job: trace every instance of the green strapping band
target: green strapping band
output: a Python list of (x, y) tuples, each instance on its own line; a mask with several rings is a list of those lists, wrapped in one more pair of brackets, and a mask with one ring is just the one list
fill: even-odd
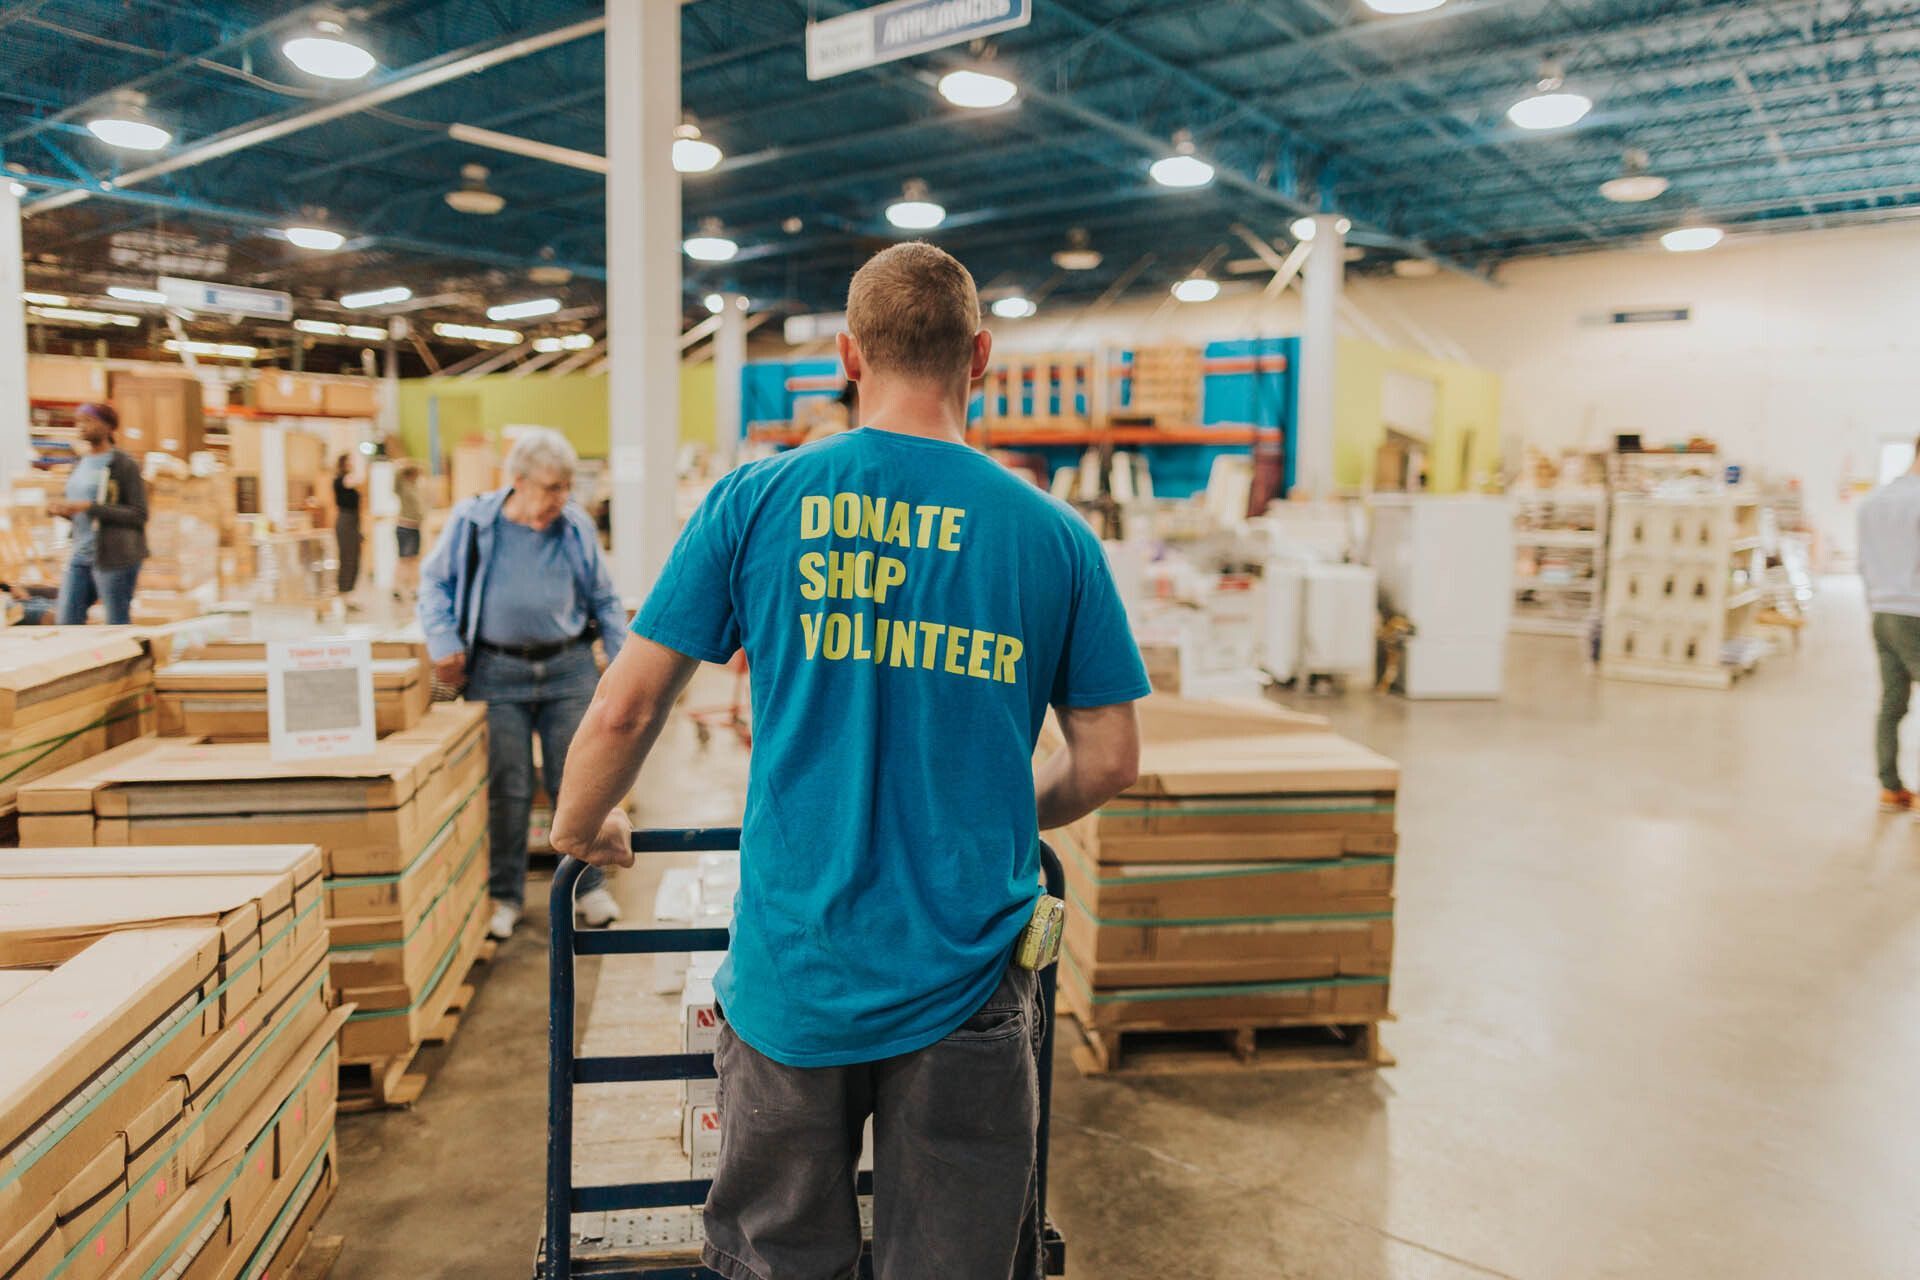
[(441, 825), (403, 869), (397, 873), (344, 877), (329, 877), (324, 880), (325, 889), (391, 884), (401, 881), (429, 856), (465, 812), (467, 805), (486, 783), (484, 777), (462, 799), (451, 816)]
[(261, 1245), (249, 1259), (238, 1275), (243, 1278), (275, 1250), (284, 1243), (284, 1232), (290, 1219), (304, 1210), (327, 1154), (324, 1143), (300, 1178), (295, 1190), (271, 1225)]
[[(349, 1022), (356, 1022), (408, 1015), (421, 1007), (434, 991), (457, 955), (463, 934), (456, 933), (447, 950), (425, 984), (422, 997), (411, 1004), (395, 1009), (375, 1010), (363, 1012), (357, 1011), (349, 1016)], [(474, 918), (474, 913), (487, 896), (484, 885), (467, 910), (463, 919), (462, 932), (466, 922)]]
[(404, 947), (424, 926), (434, 910), (472, 863), (486, 841), (486, 832), (475, 838), (459, 867), (449, 876), (448, 882), (430, 902), (422, 912), (421, 917), (401, 940), (332, 945), (329, 954), (353, 953)]
[(1396, 859), (1388, 855), (1347, 855), (1330, 859), (1309, 859), (1240, 863), (1224, 868), (1210, 864), (1207, 870), (1180, 871), (1113, 877), (1100, 877), (1097, 866), (1086, 861), (1084, 852), (1072, 841), (1062, 841), (1058, 843), (1068, 856), (1097, 886), (1115, 886), (1174, 883), (1335, 869), (1393, 865)]
[(1333, 913), (1315, 913), (1255, 916), (1193, 917), (1130, 917), (1110, 918), (1097, 915), (1070, 885), (1067, 898), (1077, 912), (1101, 927), (1195, 927), (1292, 923), (1327, 923), (1389, 921), (1393, 919), (1393, 912)]
[[(0, 1191), (19, 1178), (109, 1097), (148, 1060), (168, 1044), (185, 1027), (215, 1002), (242, 976), (259, 963), (267, 950), (263, 947), (176, 1021), (175, 1025), (119, 1072), (111, 1084), (60, 1125), (29, 1155), (0, 1176)], [(317, 901), (300, 914), (287, 926), (291, 929), (320, 906)]]
[(1101, 817), (1172, 816), (1193, 814), (1209, 816), (1245, 816), (1279, 814), (1393, 813), (1394, 805), (1376, 802), (1358, 802), (1312, 805), (1304, 805), (1276, 802), (1263, 804), (1256, 802), (1219, 803), (1203, 801), (1187, 801), (1170, 798), (1155, 804), (1107, 806), (1094, 811)]
[[(259, 1056), (279, 1038), (301, 1010), (324, 992), (325, 980), (323, 976), (316, 981), (306, 995), (293, 1005), (222, 1088), (198, 1112), (195, 1119), (137, 1183), (129, 1187), (112, 1209), (55, 1267), (49, 1278), (54, 1280), (68, 1268), (121, 1213), (160, 1171), (167, 1159), (180, 1149), (216, 1110), (228, 1092), (243, 1079)], [(316, 1071), (321, 1060), (317, 1058), (244, 1154), (251, 1159), (261, 1144), (270, 1139), (280, 1117)], [(177, 1248), (196, 1228), (208, 1209), (223, 1201), (222, 1196), (244, 1170), (247, 1159), (243, 1159), (207, 1206), (167, 1249)], [(157, 1274), (157, 1270), (149, 1269), (142, 1280)]]
[(1062, 959), (1076, 985), (1096, 1004), (1121, 1001), (1147, 1002), (1269, 994), (1332, 988), (1387, 985), (1390, 980), (1384, 976), (1357, 976), (1205, 986), (1124, 989), (1105, 993), (1094, 993), (1068, 952), (1062, 950)]
[(14, 768), (0, 775), (0, 783), (8, 782), (84, 734), (98, 728), (110, 726), (131, 718), (136, 718), (146, 711), (151, 700), (150, 694), (147, 700), (135, 710), (101, 717), (67, 734), (19, 747), (0, 753), (0, 760), (25, 752), (38, 750), (39, 754)]

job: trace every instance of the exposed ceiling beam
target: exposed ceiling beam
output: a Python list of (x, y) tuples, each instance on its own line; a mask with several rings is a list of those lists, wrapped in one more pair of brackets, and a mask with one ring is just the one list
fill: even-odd
[[(509, 36), (440, 55), (398, 72), (370, 88), (324, 104), (296, 108), (233, 127), (180, 150), (162, 160), (118, 175), (113, 184), (116, 189), (132, 186), (347, 116), (487, 69), (602, 32), (607, 22), (604, 16), (578, 21), (529, 36)], [(83, 187), (34, 202), (22, 210), (24, 216), (80, 201), (93, 194)]]

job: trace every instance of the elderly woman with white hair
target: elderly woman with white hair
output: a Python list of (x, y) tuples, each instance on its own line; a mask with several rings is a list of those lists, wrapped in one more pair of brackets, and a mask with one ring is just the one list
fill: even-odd
[[(487, 704), (490, 760), (491, 936), (505, 940), (519, 921), (524, 902), (529, 822), (535, 782), (532, 741), (538, 735), (547, 793), (558, 797), (565, 758), (600, 677), (591, 646), (597, 636), (613, 659), (626, 635), (627, 616), (612, 585), (592, 519), (570, 499), (577, 456), (565, 437), (549, 429), (532, 429), (519, 433), (506, 458), (507, 488), (468, 499), (456, 507), (423, 569), (417, 608), (439, 681)], [(589, 927), (606, 927), (619, 917), (619, 909), (594, 868), (582, 880), (575, 908)]]

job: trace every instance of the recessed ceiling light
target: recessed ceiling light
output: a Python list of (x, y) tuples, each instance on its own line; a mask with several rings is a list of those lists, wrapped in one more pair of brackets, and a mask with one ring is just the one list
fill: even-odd
[(405, 286), (393, 286), (384, 288), (351, 293), (339, 298), (339, 305), (347, 309), (367, 309), (407, 301), (412, 297), (412, 290)]
[(166, 295), (156, 290), (144, 289), (116, 285), (107, 287), (106, 295), (122, 301), (155, 305), (164, 305), (167, 300)]
[[(1289, 226), (1289, 232), (1297, 242), (1312, 242), (1317, 231), (1317, 223), (1312, 216), (1302, 216), (1294, 220)], [(1352, 225), (1351, 220), (1341, 216), (1337, 221), (1337, 229), (1342, 236), (1351, 231)]]
[(1220, 292), (1220, 282), (1197, 273), (1176, 283), (1172, 288), (1172, 294), (1179, 301), (1186, 303), (1199, 303), (1213, 300)]
[(927, 184), (919, 179), (912, 179), (903, 184), (903, 197), (887, 206), (885, 216), (893, 226), (907, 230), (925, 230), (937, 227), (945, 220), (946, 212), (944, 207), (930, 200)]
[(498, 305), (488, 308), (487, 313), (488, 320), (499, 321), (525, 319), (552, 314), (561, 308), (561, 299), (554, 297), (545, 297)]
[(683, 250), (687, 256), (701, 262), (722, 262), (732, 260), (738, 252), (738, 242), (724, 235), (722, 225), (716, 217), (706, 217), (701, 220), (697, 234), (683, 241)]
[(1670, 231), (1661, 236), (1661, 245), (1670, 252), (1696, 252), (1711, 249), (1723, 241), (1724, 233), (1719, 227), (1702, 225), (1681, 228)]
[(1518, 127), (1538, 131), (1569, 127), (1584, 117), (1592, 108), (1592, 100), (1585, 96), (1565, 89), (1563, 74), (1558, 63), (1550, 60), (1542, 64), (1534, 92), (1510, 105), (1507, 116)]
[(171, 132), (152, 121), (147, 114), (145, 95), (131, 91), (121, 91), (114, 94), (97, 115), (87, 121), (86, 127), (94, 136), (107, 144), (127, 150), (152, 151), (165, 147), (172, 139)]
[(1190, 131), (1180, 130), (1173, 136), (1174, 153), (1154, 162), (1149, 169), (1150, 175), (1156, 183), (1170, 188), (1188, 189), (1206, 186), (1215, 176), (1214, 166), (1194, 155), (1195, 147)]
[(970, 109), (989, 109), (1004, 106), (1017, 96), (1018, 88), (1013, 81), (984, 70), (964, 69), (947, 73), (938, 81), (938, 90), (945, 99), (957, 106)]
[(1037, 313), (1037, 304), (1030, 299), (1020, 295), (1014, 295), (995, 300), (991, 305), (991, 313), (999, 318), (1012, 319), (1028, 318)]
[(515, 330), (444, 322), (433, 325), (434, 332), (439, 336), (483, 343), (490, 343), (503, 345), (518, 344), (523, 336)]
[(329, 252), (339, 249), (345, 242), (344, 235), (330, 229), (306, 226), (296, 226), (284, 229), (283, 234), (287, 241), (302, 249), (320, 252)]
[(703, 138), (699, 127), (689, 119), (675, 128), (675, 139), (672, 145), (672, 163), (676, 171), (682, 173), (702, 173), (714, 169), (724, 157), (721, 148)]
[(344, 16), (335, 11), (325, 11), (303, 32), (285, 41), (281, 47), (282, 53), (300, 70), (317, 77), (336, 80), (352, 80), (362, 78), (374, 68), (375, 60), (371, 53), (345, 37)]
[(456, 211), (477, 216), (487, 216), (499, 213), (506, 203), (504, 198), (487, 187), (488, 167), (476, 163), (464, 165), (461, 170), (462, 186), (445, 194), (445, 202)]

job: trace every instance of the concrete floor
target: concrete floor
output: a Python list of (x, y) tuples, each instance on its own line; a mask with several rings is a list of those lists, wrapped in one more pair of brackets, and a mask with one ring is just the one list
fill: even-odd
[[(1920, 981), (1920, 848), (1911, 822), (1875, 815), (1868, 729), (1877, 690), (1857, 587), (1833, 583), (1799, 652), (1782, 654), (1729, 693), (1602, 682), (1587, 674), (1570, 640), (1516, 639), (1507, 698), (1492, 704), (1414, 704), (1366, 695), (1299, 701), (1405, 765), (1394, 1004), (1400, 1016), (1386, 1038), (1400, 1065), (1377, 1075), (1295, 1074), (1142, 1080), (1082, 1079), (1062, 1055), (1055, 1096), (1053, 1213), (1071, 1239), (1072, 1276), (1105, 1280), (1195, 1275), (1420, 1280), (1475, 1278), (1920, 1276)], [(339, 1280), (437, 1276), (526, 1280), (541, 1207), (544, 929), (534, 926), (504, 951), (437, 1077), (414, 1112), (342, 1119), (343, 1184), (323, 1228), (349, 1236)], [(739, 803), (738, 755), (716, 745), (718, 784), (683, 730), (642, 786), (656, 822), (715, 820)]]

